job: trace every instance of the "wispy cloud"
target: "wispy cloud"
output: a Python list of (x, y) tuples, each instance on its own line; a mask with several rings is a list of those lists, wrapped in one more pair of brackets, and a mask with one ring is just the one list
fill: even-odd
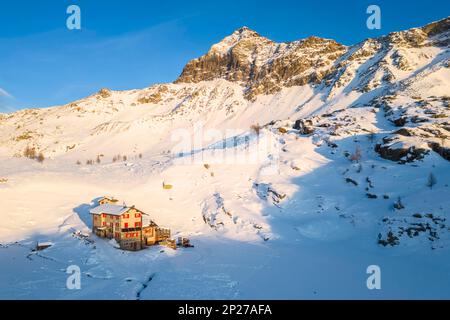
[(1, 88), (0, 89), (0, 97), (3, 97), (12, 98), (12, 95), (5, 90)]
[(16, 108), (12, 107), (10, 103), (15, 100), (13, 96), (3, 88), (0, 88), (0, 113), (7, 112), (7, 113), (16, 111)]
[(5, 87), (4, 82), (0, 84), (12, 98), (0, 93), (0, 98), (5, 100), (3, 105), (12, 105), (21, 108), (61, 105), (87, 96), (103, 87), (122, 90), (146, 87), (154, 83), (174, 81), (189, 58), (196, 56), (190, 48), (190, 40), (182, 23), (177, 20), (170, 20), (144, 29), (111, 35), (101, 35), (86, 28), (76, 32), (60, 29), (49, 32), (8, 39), (0, 39), (0, 69), (2, 73), (0, 80), (9, 79), (11, 87)]

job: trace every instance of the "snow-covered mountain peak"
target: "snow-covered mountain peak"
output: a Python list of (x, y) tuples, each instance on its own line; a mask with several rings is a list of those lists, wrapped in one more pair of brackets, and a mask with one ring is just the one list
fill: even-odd
[(381, 37), (380, 40), (389, 42), (391, 45), (395, 45), (405, 47), (441, 46), (448, 46), (450, 43), (450, 17), (433, 22), (421, 27), (417, 27), (406, 30), (393, 32), (385, 37)]
[(246, 26), (244, 26), (234, 31), (232, 35), (235, 36), (239, 37), (239, 39), (250, 38), (259, 38), (261, 37), (258, 32), (255, 31)]
[(182, 73), (175, 83), (196, 83), (202, 81), (208, 81), (216, 79), (224, 79), (242, 84), (247, 90), (246, 98), (253, 100), (257, 95), (277, 92), (283, 87), (287, 87), (320, 81), (326, 73), (324, 69), (329, 69), (335, 60), (346, 52), (346, 47), (334, 41), (315, 37), (309, 37), (302, 40), (286, 43), (276, 43), (245, 27), (238, 30), (215, 45), (204, 55), (187, 63)]
[(218, 43), (213, 45), (208, 53), (214, 55), (225, 55), (229, 53), (229, 51), (234, 49), (239, 43), (245, 43), (236, 50), (242, 50), (244, 46), (251, 47), (262, 45), (269, 45), (273, 43), (273, 42), (266, 38), (261, 36), (256, 32), (244, 26), (238, 29)]
[[(406, 97), (406, 102), (399, 103), (415, 110), (420, 107), (411, 101), (420, 97), (435, 104), (428, 96), (435, 96), (437, 109), (446, 105), (449, 80), (450, 53), (448, 47), (449, 17), (422, 27), (392, 33), (384, 37), (369, 39), (352, 46), (344, 46), (335, 41), (312, 36), (304, 39), (287, 43), (276, 43), (245, 27), (240, 28), (211, 48), (205, 55), (188, 63), (180, 76), (174, 83), (155, 85), (148, 88), (125, 91), (102, 89), (93, 95), (57, 108), (27, 110), (0, 116), (0, 123), (3, 127), (0, 137), (0, 147), (5, 146), (5, 153), (19, 155), (27, 145), (33, 146), (53, 156), (73, 151), (73, 145), (94, 144), (91, 140), (98, 135), (115, 133), (121, 135), (126, 131), (141, 130), (145, 127), (155, 128), (178, 121), (183, 124), (203, 118), (214, 119), (214, 124), (228, 121), (233, 124), (237, 117), (246, 119), (238, 122), (248, 128), (252, 122), (266, 123), (274, 120), (308, 116), (371, 103), (387, 94)], [(427, 110), (427, 114), (435, 113), (434, 117), (444, 124), (447, 110)], [(403, 123), (407, 117), (400, 114), (406, 112), (404, 108), (392, 117), (393, 122)], [(413, 116), (410, 121), (415, 127), (418, 120)], [(153, 148), (154, 144), (143, 144), (143, 148)]]

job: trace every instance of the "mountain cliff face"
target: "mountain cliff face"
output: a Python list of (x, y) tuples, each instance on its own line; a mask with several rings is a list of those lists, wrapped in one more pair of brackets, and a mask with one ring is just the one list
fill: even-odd
[(359, 85), (358, 90), (367, 91), (371, 89), (370, 82), (374, 80), (377, 72), (382, 74), (382, 81), (392, 83), (395, 79), (394, 75), (386, 65), (392, 64), (397, 69), (405, 71), (415, 67), (409, 65), (404, 50), (413, 48), (436, 47), (447, 47), (449, 43), (449, 18), (422, 27), (400, 32), (394, 32), (387, 36), (376, 39), (369, 39), (357, 45), (347, 47), (331, 40), (314, 37), (288, 43), (276, 43), (245, 27), (241, 28), (212, 47), (207, 54), (188, 63), (175, 83), (193, 83), (220, 78), (241, 83), (247, 88), (246, 97), (253, 100), (258, 94), (272, 94), (284, 87), (299, 86), (306, 84), (336, 86), (341, 86), (355, 74), (346, 75), (346, 70), (361, 62), (372, 62), (372, 67), (365, 76), (365, 81)]
[(319, 83), (330, 72), (333, 62), (346, 51), (346, 47), (332, 40), (328, 40), (315, 37), (311, 37), (304, 40), (287, 43), (276, 43), (261, 36), (257, 33), (247, 28), (243, 27), (219, 43), (213, 46), (207, 54), (188, 63), (175, 83), (185, 83), (211, 80), (220, 78), (241, 83), (248, 88), (247, 95), (250, 99), (254, 99), (257, 95), (274, 93), (287, 86), (299, 86), (309, 83)]

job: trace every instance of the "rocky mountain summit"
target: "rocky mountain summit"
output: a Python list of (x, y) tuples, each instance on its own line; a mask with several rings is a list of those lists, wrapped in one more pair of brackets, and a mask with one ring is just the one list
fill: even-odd
[(346, 47), (334, 41), (315, 37), (310, 37), (306, 39), (289, 43), (276, 43), (247, 28), (243, 27), (224, 39), (220, 43), (213, 45), (207, 54), (188, 63), (175, 83), (184, 83), (206, 81), (220, 78), (241, 83), (247, 87), (246, 95), (250, 99), (254, 99), (257, 95), (274, 93), (287, 86), (299, 86), (309, 83), (318, 83), (330, 72), (334, 61), (346, 52)]
[(217, 44), (213, 45), (207, 54), (188, 63), (175, 83), (192, 83), (220, 78), (241, 83), (247, 88), (246, 97), (253, 100), (257, 95), (275, 93), (284, 87), (297, 86), (308, 84), (328, 86), (332, 91), (349, 83), (355, 76), (352, 70), (370, 62), (371, 66), (363, 75), (359, 86), (352, 89), (363, 91), (369, 91), (384, 83), (392, 84), (396, 80), (390, 66), (401, 71), (414, 70), (414, 62), (410, 58), (405, 50), (413, 48), (436, 47), (448, 47), (449, 43), (450, 18), (446, 19), (422, 27), (400, 32), (394, 32), (386, 36), (375, 39), (368, 39), (356, 45), (350, 46), (345, 46), (335, 41), (312, 36), (303, 40), (286, 43), (276, 43), (262, 36), (246, 27), (241, 28)]

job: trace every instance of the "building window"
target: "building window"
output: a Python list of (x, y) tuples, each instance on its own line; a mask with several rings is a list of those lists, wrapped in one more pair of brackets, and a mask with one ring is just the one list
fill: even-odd
[(106, 214), (103, 213), (102, 216), (104, 218), (106, 218)]
[(120, 227), (119, 223), (116, 223), (116, 227), (119, 228)]
[(141, 217), (141, 214), (137, 213), (135, 213), (135, 218), (137, 218)]
[(128, 228), (128, 223), (124, 223), (124, 228)]
[(140, 222), (135, 222), (135, 227), (140, 227)]
[(106, 226), (106, 222), (103, 222), (102, 225), (105, 226)]

